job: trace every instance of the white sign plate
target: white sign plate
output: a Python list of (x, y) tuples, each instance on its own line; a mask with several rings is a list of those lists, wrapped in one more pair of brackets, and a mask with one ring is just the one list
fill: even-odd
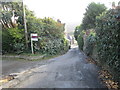
[(38, 35), (36, 34), (31, 34), (31, 40), (34, 41), (38, 41)]

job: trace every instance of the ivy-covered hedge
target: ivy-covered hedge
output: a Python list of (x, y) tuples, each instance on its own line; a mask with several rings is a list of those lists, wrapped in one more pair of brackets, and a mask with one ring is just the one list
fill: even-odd
[(114, 76), (115, 79), (120, 82), (120, 64), (119, 49), (120, 41), (119, 37), (120, 33), (120, 8), (115, 8), (117, 9), (112, 9), (102, 14), (101, 16), (97, 17), (96, 27), (97, 43), (98, 56), (100, 61), (102, 65), (106, 65), (109, 66), (110, 71), (113, 72)]
[(95, 47), (96, 43), (96, 36), (94, 31), (92, 30), (91, 30), (89, 35), (84, 39), (86, 39), (85, 44), (84, 52), (89, 56), (92, 56), (94, 47)]
[(44, 38), (44, 40), (40, 39), (42, 40), (39, 40), (38, 45), (34, 46), (34, 47), (36, 51), (37, 52), (38, 52), (51, 55), (61, 54), (66, 52), (66, 50), (67, 52), (69, 48), (68, 43), (68, 42), (65, 38), (61, 39), (56, 39), (52, 40)]
[[(103, 13), (99, 16), (96, 17), (96, 27), (93, 29), (96, 31), (87, 30), (91, 32), (87, 34), (85, 35), (87, 35), (84, 39), (84, 48), (83, 50), (86, 54), (94, 59), (106, 69), (110, 71), (113, 76), (114, 79), (119, 82), (119, 86), (120, 84), (120, 56), (119, 58), (120, 52), (119, 53), (120, 39), (119, 40), (120, 33), (120, 7), (118, 6), (117, 5), (116, 9), (111, 9)], [(81, 42), (81, 38), (79, 37), (80, 39), (77, 38), (77, 41), (80, 48), (82, 44)], [(78, 37), (80, 35), (79, 33)], [(87, 33), (87, 31), (85, 32)]]
[(81, 50), (83, 50), (84, 43), (83, 36), (82, 35), (78, 35), (77, 39), (80, 51)]
[(65, 27), (64, 29), (64, 24), (61, 23), (57, 21), (57, 22), (55, 21), (51, 18), (45, 18), (41, 20), (43, 21), (39, 22), (42, 24), (39, 26), (42, 26), (42, 30), (40, 31), (39, 29), (37, 32), (39, 36), (39, 41), (35, 43), (34, 44), (35, 49), (36, 51), (34, 52), (38, 52), (46, 54), (54, 55), (64, 53), (68, 50), (69, 46), (68, 47), (68, 42), (64, 37), (64, 33)]

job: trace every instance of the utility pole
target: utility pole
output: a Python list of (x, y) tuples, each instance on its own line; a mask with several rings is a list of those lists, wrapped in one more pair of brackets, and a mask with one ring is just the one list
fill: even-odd
[(24, 4), (24, 0), (23, 1), (23, 11), (24, 19), (24, 23), (25, 35), (26, 45), (26, 49), (28, 49), (28, 36), (27, 31), (26, 18), (25, 9)]

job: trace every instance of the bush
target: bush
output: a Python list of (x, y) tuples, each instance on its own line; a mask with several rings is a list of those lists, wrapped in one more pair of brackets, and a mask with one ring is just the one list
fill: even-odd
[(2, 33), (2, 53), (6, 53), (11, 51), (13, 48), (13, 39), (11, 35), (9, 34), (8, 30), (3, 30)]
[(3, 39), (2, 37), (3, 44), (2, 42), (3, 50), (1, 50), (5, 53), (16, 53), (18, 54), (22, 52), (27, 52), (31, 50), (30, 35), (32, 33), (37, 33), (39, 37), (39, 41), (37, 42), (33, 42), (33, 44), (34, 52), (38, 52), (46, 54), (55, 55), (59, 53), (60, 53), (64, 52), (68, 50), (68, 44), (66, 40), (64, 38), (64, 25), (66, 25), (59, 22), (57, 22), (51, 18), (38, 19), (34, 17), (30, 17), (32, 18), (29, 18), (27, 23), (28, 35), (28, 44), (29, 48), (27, 50), (25, 47), (25, 39), (23, 29), (19, 29), (17, 26), (13, 28), (4, 28), (2, 35)]
[(85, 46), (84, 51), (88, 56), (92, 56), (94, 47), (95, 45), (96, 40), (95, 33), (93, 32), (91, 32), (90, 35), (87, 36)]
[[(69, 47), (68, 46), (67, 40), (63, 38), (64, 39), (54, 39), (52, 40), (48, 38), (49, 39), (45, 38), (42, 38), (44, 39), (39, 40), (38, 44), (39, 44), (39, 48), (38, 46), (37, 48), (38, 45), (37, 45), (35, 46), (34, 44), (34, 49), (37, 53), (38, 52), (45, 54), (54, 55), (65, 53), (67, 50), (68, 52)], [(46, 42), (45, 43), (45, 41), (46, 41)]]
[(24, 47), (23, 40), (23, 33), (22, 35), (23, 30), (22, 29), (14, 28), (10, 28), (2, 30), (2, 53), (16, 52), (18, 51), (19, 52), (21, 50), (23, 50), (23, 45)]
[(120, 40), (118, 39), (120, 32), (119, 34), (120, 30), (120, 17), (119, 12), (120, 14), (120, 8), (113, 10), (112, 9), (104, 13), (99, 17), (97, 17), (96, 29), (97, 41), (97, 47), (99, 59), (102, 65), (106, 65), (109, 66), (110, 71), (114, 74), (114, 78), (118, 81), (120, 82), (120, 58), (118, 56), (118, 52), (119, 54), (118, 50), (120, 49), (118, 49), (120, 42)]
[[(84, 47), (85, 47), (84, 50), (87, 55), (92, 56), (96, 59), (99, 60), (98, 63), (101, 64), (102, 67), (110, 71), (113, 76), (113, 79), (119, 82), (119, 86), (120, 84), (120, 56), (119, 58), (120, 53), (118, 52), (119, 50), (120, 42), (119, 38), (120, 32), (120, 4), (119, 2), (118, 6), (115, 7), (115, 9), (111, 9), (107, 11), (96, 17), (96, 23), (95, 27), (92, 27), (95, 29), (95, 33), (90, 31), (91, 32), (87, 37), (84, 42), (85, 42)], [(76, 42), (78, 42), (80, 47), (82, 46), (80, 42), (82, 41), (81, 37), (78, 37), (81, 39)], [(77, 32), (76, 31), (75, 36), (77, 36)], [(86, 28), (86, 23), (85, 26)], [(95, 54), (97, 55), (92, 55)]]
[(78, 35), (77, 42), (78, 40), (79, 49), (82, 50), (83, 50), (84, 43), (82, 35)]

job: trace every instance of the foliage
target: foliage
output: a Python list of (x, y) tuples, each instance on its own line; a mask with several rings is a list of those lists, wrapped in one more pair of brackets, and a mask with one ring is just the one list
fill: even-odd
[(85, 32), (81, 29), (81, 24), (79, 27), (78, 25), (75, 29), (74, 34), (75, 39), (78, 43), (80, 51), (81, 50), (83, 50), (84, 43), (83, 36)]
[[(62, 24), (60, 20), (56, 21), (51, 18), (47, 18), (45, 17), (44, 19), (36, 18), (33, 11), (31, 11), (25, 6), (26, 17), (27, 25), (28, 36), (29, 50), (28, 50), (30, 53), (30, 34), (33, 33), (37, 33), (39, 37), (39, 41), (37, 42), (33, 42), (34, 46), (35, 53), (36, 52), (47, 53), (52, 55), (64, 52), (68, 50), (68, 44), (66, 40), (64, 38), (64, 30), (65, 25), (64, 23)], [(3, 48), (2, 49), (3, 53), (18, 52), (16, 53), (26, 52), (25, 49), (25, 39), (24, 32), (23, 7), (23, 3), (21, 2), (1, 2), (2, 7), (1, 11), (2, 15), (1, 17), (2, 17), (0, 21), (2, 25), (2, 44)]]
[(10, 35), (13, 37), (15, 43), (16, 42), (21, 42), (17, 40), (22, 40), (23, 36), (23, 29), (18, 29), (17, 27), (15, 28), (11, 28), (7, 29)]
[(9, 52), (13, 49), (12, 45), (13, 47), (13, 40), (12, 42), (13, 39), (11, 35), (9, 34), (8, 30), (3, 30), (2, 33), (2, 53)]
[(81, 50), (83, 50), (83, 47), (84, 43), (82, 35), (78, 35), (78, 39), (77, 37), (79, 48)]
[(23, 6), (22, 2), (2, 2), (0, 3), (1, 5), (1, 15), (2, 15), (0, 19), (1, 19), (0, 21), (2, 25), (2, 53), (15, 52), (23, 51), (24, 47), (24, 38), (23, 23)]
[(89, 56), (91, 56), (93, 53), (94, 46), (96, 45), (96, 39), (95, 32), (91, 30), (89, 35), (87, 36), (86, 41), (84, 52)]
[[(19, 25), (20, 22), (21, 25), (22, 24), (24, 23), (21, 23), (23, 20), (23, 11), (22, 7), (23, 9), (22, 5), (23, 7), (22, 2), (2, 2), (0, 3), (1, 5), (1, 16), (2, 14), (1, 19), (0, 21), (2, 25), (2, 28), (13, 28)], [(18, 22), (19, 22), (18, 24), (17, 22)]]
[[(119, 38), (120, 32), (120, 3), (119, 1), (118, 6), (113, 5), (114, 7), (114, 8), (107, 11), (105, 11), (105, 6), (100, 4), (99, 5), (94, 3), (93, 3), (89, 5), (87, 10), (86, 11), (85, 16), (81, 25), (82, 30), (90, 31), (91, 32), (87, 34), (87, 37), (84, 42), (85, 44), (84, 43), (85, 50), (84, 50), (87, 55), (91, 56), (95, 53), (92, 53), (95, 51), (97, 55), (96, 55), (95, 59), (97, 59), (99, 60), (98, 63), (105, 68), (106, 68), (111, 72), (114, 77), (115, 80), (119, 82), (119, 86), (120, 84), (120, 60), (119, 55), (120, 55), (118, 51), (119, 50), (120, 42)], [(74, 35), (76, 38), (80, 35), (79, 30), (78, 33), (75, 29), (75, 35)], [(96, 31), (94, 32), (89, 30), (92, 28)], [(80, 42), (80, 40), (77, 40), (77, 42)], [(78, 29), (78, 27), (76, 28)], [(100, 7), (97, 7), (98, 6)], [(98, 13), (99, 12), (101, 13)]]
[(54, 55), (65, 52), (68, 50), (68, 46), (66, 45), (68, 45), (66, 39), (62, 38), (64, 39), (59, 39), (49, 40), (45, 42), (44, 39), (42, 42), (40, 39), (41, 44), (40, 42), (40, 46), (39, 49), (40, 47), (40, 52), (45, 53), (52, 55)]
[(52, 55), (55, 54), (61, 53), (62, 50), (62, 52), (67, 51), (65, 50), (69, 47), (66, 45), (68, 45), (66, 40), (64, 38), (64, 24), (62, 24), (53, 20), (52, 18), (44, 18), (43, 20), (42, 18), (41, 24), (42, 28), (40, 32), (38, 32), (39, 36), (40, 36), (39, 38), (39, 42), (37, 44), (38, 48), (37, 46), (37, 51), (39, 51), (43, 53), (47, 53)]
[(76, 27), (74, 33), (75, 40), (77, 40), (77, 39), (79, 35), (83, 30), (81, 25), (77, 26)]
[(116, 9), (111, 9), (108, 11), (102, 14), (100, 15), (102, 16), (97, 17), (96, 29), (97, 41), (97, 46), (99, 59), (101, 63), (109, 66), (111, 71), (114, 73), (114, 77), (120, 82), (120, 58), (118, 57), (119, 53), (118, 50), (120, 49), (118, 49), (120, 42), (120, 40), (118, 39), (120, 32), (120, 8), (116, 7)]
[(77, 26), (75, 29), (74, 34), (75, 40), (77, 40), (77, 38), (80, 33), (79, 29), (80, 27), (81, 26)]
[(12, 52), (16, 51), (23, 50), (23, 48), (24, 48), (22, 43), (20, 42), (23, 42), (23, 36), (24, 38), (23, 34), (23, 30), (16, 28), (8, 28), (10, 29), (6, 29), (2, 30), (2, 49), (4, 53), (7, 52)]
[(75, 40), (77, 41), (78, 45), (80, 50), (83, 50), (84, 43), (83, 36), (85, 32), (82, 30), (81, 25), (80, 25), (76, 27), (74, 33)]
[(104, 4), (97, 3), (97, 4), (93, 2), (89, 4), (86, 10), (86, 14), (85, 12), (84, 17), (82, 23), (82, 29), (85, 30), (93, 28), (95, 28), (96, 16), (100, 16), (99, 15), (106, 10), (106, 8)]

